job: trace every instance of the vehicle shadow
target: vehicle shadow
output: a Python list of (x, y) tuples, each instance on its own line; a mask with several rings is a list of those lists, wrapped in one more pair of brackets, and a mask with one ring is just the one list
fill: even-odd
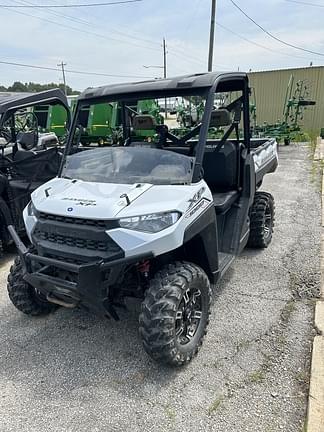
[(245, 248), (242, 252), (240, 256), (241, 257), (248, 258), (246, 259), (254, 258), (264, 253), (264, 249), (261, 249)]
[(19, 385), (28, 386), (28, 392), (39, 398), (39, 394), (48, 397), (65, 397), (83, 387), (93, 388), (102, 383), (113, 391), (137, 394), (144, 397), (146, 392), (150, 392), (153, 384), (156, 392), (171, 382), (178, 373), (179, 369), (162, 367), (149, 358), (144, 351), (138, 332), (138, 318), (136, 312), (121, 312), (121, 320), (118, 322), (94, 316), (82, 310), (68, 310), (61, 308), (51, 315), (43, 318), (31, 318), (21, 314), (9, 304), (5, 309), (5, 318), (2, 322), (0, 340), (4, 357), (1, 363), (0, 374), (2, 380), (12, 380)]

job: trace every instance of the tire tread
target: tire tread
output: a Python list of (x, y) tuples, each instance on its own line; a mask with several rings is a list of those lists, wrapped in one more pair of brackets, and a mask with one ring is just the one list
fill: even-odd
[[(208, 277), (202, 269), (194, 264), (186, 262), (176, 262), (168, 265), (155, 274), (147, 291), (141, 309), (141, 313), (139, 319), (139, 330), (146, 352), (154, 359), (162, 363), (179, 366), (189, 362), (198, 352), (202, 344), (204, 336), (207, 332), (207, 327), (209, 322), (211, 291)], [(197, 344), (190, 352), (186, 353), (180, 352), (176, 345), (174, 332), (175, 324), (175, 316), (179, 303), (186, 288), (194, 279), (199, 279), (201, 283), (208, 287), (208, 314), (205, 327), (201, 336)]]

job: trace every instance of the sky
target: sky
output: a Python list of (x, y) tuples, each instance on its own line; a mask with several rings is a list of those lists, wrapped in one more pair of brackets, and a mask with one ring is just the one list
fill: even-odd
[[(59, 62), (65, 61), (67, 84), (77, 90), (116, 82), (137, 81), (143, 79), (162, 76), (163, 71), (160, 67), (148, 68), (143, 66), (163, 66), (162, 40), (164, 36), (167, 44), (167, 75), (172, 76), (206, 71), (208, 50), (211, 0), (144, 0), (131, 4), (83, 8), (47, 9), (10, 9), (0, 8), (1, 30), (0, 60), (56, 68)], [(214, 70), (234, 70), (249, 71), (308, 66), (311, 61), (314, 65), (324, 65), (324, 8), (301, 5), (284, 0), (235, 0), (243, 10), (265, 28), (281, 39), (304, 48), (323, 53), (323, 56), (314, 55), (285, 46), (267, 36), (235, 8), (229, 0), (217, 0), (217, 18), (214, 55)], [(47, 71), (0, 64), (0, 84), (7, 86), (15, 81), (30, 82), (62, 82), (61, 71)], [(99, 0), (0, 0), (1, 5), (94, 3)], [(77, 74), (68, 71), (78, 71), (121, 76), (115, 77)], [(308, 0), (324, 7), (324, 0)]]

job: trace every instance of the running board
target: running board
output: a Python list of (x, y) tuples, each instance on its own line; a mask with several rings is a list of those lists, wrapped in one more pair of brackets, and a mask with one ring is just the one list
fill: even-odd
[(222, 278), (234, 260), (235, 258), (235, 256), (231, 254), (228, 254), (220, 252), (219, 255), (219, 270), (220, 278)]

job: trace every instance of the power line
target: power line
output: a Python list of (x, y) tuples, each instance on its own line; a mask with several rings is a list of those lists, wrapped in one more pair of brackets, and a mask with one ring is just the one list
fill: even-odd
[(324, 5), (320, 4), (311, 3), (302, 1), (292, 0), (284, 0), (287, 2), (303, 5), (311, 6), (315, 7), (324, 8)]
[[(147, 39), (142, 37), (142, 33), (139, 37), (137, 31), (137, 35), (136, 35), (129, 33), (128, 29), (127, 28), (127, 33), (122, 32), (113, 28), (109, 25), (109, 32), (117, 33), (118, 34), (131, 39), (136, 39), (140, 41), (148, 43), (160, 47), (160, 42)], [(63, 17), (65, 17), (74, 21), (79, 22), (82, 24), (85, 24), (89, 26), (98, 26), (92, 22), (84, 20), (85, 19), (75, 17), (70, 15), (67, 15), (59, 14)], [(86, 14), (86, 17), (89, 18), (89, 11), (86, 11), (82, 10), (83, 14)], [(97, 16), (95, 17), (92, 14), (92, 18), (98, 18)], [(107, 26), (107, 22), (105, 20), (105, 26)], [(55, 0), (56, 4), (59, 1)], [(28, 2), (30, 4), (34, 4), (29, 2)], [(47, 13), (49, 13), (48, 10)], [(54, 13), (56, 12), (51, 12)]]
[[(63, 17), (68, 20), (79, 24), (86, 25), (92, 28), (95, 24), (81, 18), (50, 10), (48, 10), (44, 13), (48, 13), (54, 16), (61, 17)], [(116, 30), (109, 27), (109, 31), (131, 39), (136, 39), (142, 42), (150, 43), (150, 44), (158, 46), (161, 45), (157, 42), (149, 41), (149, 40), (135, 36), (126, 34)], [(22, 3), (27, 4), (31, 6), (36, 6), (35, 4), (28, 1), (19, 1), (19, 3)], [(133, 44), (132, 42), (126, 41), (121, 41), (125, 43), (129, 43)], [(36, 17), (35, 15), (35, 18), (42, 19), (41, 17)], [(18, 13), (22, 13), (17, 11), (12, 11)]]
[[(136, 78), (151, 79), (154, 78), (150, 76), (134, 75), (127, 75), (109, 74), (97, 72), (83, 71), (73, 70), (69, 69), (65, 69), (65, 72), (84, 75), (102, 76), (106, 77), (123, 78)], [(33, 65), (22, 63), (4, 61), (0, 61), (0, 64), (10, 65), (35, 69), (54, 71), (58, 72), (63, 70), (60, 68), (50, 67), (37, 65)]]
[[(127, 44), (127, 43), (138, 47), (149, 49), (155, 51), (160, 51), (160, 48), (147, 47), (143, 45), (137, 44), (131, 41), (126, 41), (114, 38), (93, 32), (73, 27), (63, 24), (55, 22), (45, 18), (25, 13), (21, 11), (12, 10), (12, 12), (28, 16), (54, 24), (58, 25), (62, 27), (70, 29), (84, 33), (94, 35), (94, 36)], [(187, 54), (185, 51), (171, 47), (172, 52), (169, 53), (174, 56), (181, 56), (182, 59), (192, 64), (193, 63), (199, 64), (201, 65), (206, 63), (197, 58)], [(64, 14), (54, 11), (46, 11), (55, 16), (61, 16), (71, 21), (92, 27), (93, 23), (90, 22), (83, 19)], [(128, 36), (128, 35), (119, 31), (110, 28), (113, 32), (117, 33), (125, 37), (125, 36), (130, 38), (139, 40), (152, 45), (160, 46), (160, 43), (150, 40), (142, 38), (132, 35)], [(30, 2), (22, 0), (22, 1), (17, 0), (21, 3), (24, 3), (32, 6), (35, 4)], [(169, 46), (169, 52), (170, 50), (170, 44)]]
[(126, 41), (119, 39), (114, 38), (90, 31), (73, 27), (69, 25), (50, 20), (46, 18), (34, 15), (24, 12), (12, 9), (7, 9), (12, 12), (20, 14), (26, 16), (34, 18), (65, 28), (85, 34), (91, 35), (107, 40), (111, 40), (116, 42), (128, 44), (142, 48), (143, 48), (155, 51), (160, 51), (156, 48), (150, 47), (142, 45), (128, 41)]
[[(155, 51), (159, 52), (159, 48), (155, 48), (152, 46), (147, 46), (135, 43), (131, 41), (123, 40), (107, 36), (91, 31), (74, 27), (66, 24), (51, 20), (47, 18), (16, 10), (10, 8), (9, 11), (37, 19), (52, 24), (78, 32), (98, 37), (102, 39), (110, 40), (121, 43), (128, 44), (138, 47)], [(169, 46), (169, 50), (171, 55), (176, 56), (181, 56), (182, 59), (192, 64), (193, 63), (202, 65), (205, 63), (199, 59), (189, 55), (185, 52), (174, 48)], [(55, 16), (61, 16), (69, 20), (83, 25), (85, 24), (92, 28), (93, 24), (90, 22), (80, 18), (74, 17), (54, 11), (45, 11)], [(145, 39), (132, 35), (129, 36), (124, 33), (117, 31), (113, 29), (109, 29), (119, 34), (130, 38), (140, 40), (153, 45), (160, 45), (159, 43)], [(20, 1), (20, 3), (28, 3), (28, 5), (33, 6), (34, 4), (30, 2)]]
[(125, 4), (130, 3), (141, 2), (144, 0), (124, 0), (122, 1), (109, 2), (97, 3), (89, 3), (79, 4), (57, 5), (12, 5), (0, 4), (0, 7), (11, 8), (35, 8), (39, 9), (52, 8), (70, 8), (91, 7), (97, 7), (113, 5)]
[(181, 51), (178, 49), (171, 48), (171, 51), (168, 45), (168, 49), (171, 56), (172, 55), (176, 57), (180, 57), (181, 59), (186, 61), (190, 63), (200, 64), (201, 65), (205, 65), (205, 62), (202, 61), (197, 58), (190, 56), (188, 57), (184, 51)]
[(249, 43), (268, 51), (273, 52), (278, 55), (282, 55), (300, 59), (304, 59), (309, 60), (309, 58), (292, 54), (281, 52), (271, 48), (265, 46), (249, 39), (235, 32), (231, 29), (223, 25), (217, 21), (217, 26), (241, 39), (246, 41)]
[(236, 4), (233, 0), (229, 0), (234, 6), (236, 8), (247, 18), (252, 22), (265, 33), (273, 39), (285, 45), (301, 51), (307, 52), (313, 54), (324, 57), (324, 54), (314, 51), (303, 48), (293, 44), (287, 42), (277, 37), (271, 33), (259, 24), (244, 11), (240, 8), (240, 6)]
[[(187, 53), (178, 49), (170, 48), (174, 52), (170, 52), (171, 55), (178, 55), (182, 56), (182, 59), (190, 63), (205, 64), (202, 60), (187, 54)], [(60, 16), (65, 18), (71, 21), (92, 27), (94, 24), (86, 20), (68, 15), (58, 12), (48, 10), (50, 11), (45, 11), (55, 16)], [(150, 40), (142, 38), (132, 35), (128, 35), (122, 32), (116, 30), (109, 27), (109, 30), (121, 35), (121, 36), (139, 40), (140, 41), (151, 44), (151, 45), (160, 46), (160, 43)], [(146, 47), (142, 45), (135, 44), (132, 42), (120, 40), (120, 41), (124, 43), (129, 43), (136, 46), (149, 49), (154, 50), (153, 47)], [(33, 3), (26, 1), (21, 1), (17, 0), (21, 3), (26, 3), (33, 6)], [(46, 18), (35, 16), (35, 18), (42, 20), (46, 20)], [(96, 36), (105, 37), (104, 35), (99, 35), (96, 33), (92, 34)], [(73, 27), (70, 28), (77, 31), (83, 31), (80, 29), (76, 29)], [(117, 41), (120, 39), (118, 39), (107, 37), (108, 38)], [(14, 11), (14, 12), (22, 14), (22, 12)], [(159, 51), (159, 48), (155, 48), (156, 51)]]
[[(46, 18), (30, 14), (18, 10), (8, 9), (12, 12), (38, 19), (58, 26), (82, 33), (92, 35), (103, 39), (110, 40), (117, 42), (128, 44), (138, 47), (155, 51), (159, 51), (159, 48), (155, 48), (138, 44), (131, 41), (123, 40), (106, 36), (105, 35), (81, 29), (65, 24), (50, 20)], [(184, 60), (190, 63), (204, 64), (204, 62), (194, 57), (187, 54), (186, 52), (177, 50), (171, 47), (172, 51), (174, 51), (169, 53), (174, 56), (181, 56), (183, 60)], [(61, 16), (69, 20), (83, 25), (85, 24), (91, 27), (94, 25), (90, 22), (76, 17), (74, 17), (54, 11), (46, 11), (55, 16)], [(117, 31), (113, 29), (109, 29), (119, 34), (134, 39), (140, 40), (153, 45), (161, 45), (157, 42), (151, 41), (132, 35), (129, 36), (124, 33)], [(20, 1), (20, 3), (28, 3), (28, 5), (33, 6), (34, 4), (30, 2), (26, 1)]]

